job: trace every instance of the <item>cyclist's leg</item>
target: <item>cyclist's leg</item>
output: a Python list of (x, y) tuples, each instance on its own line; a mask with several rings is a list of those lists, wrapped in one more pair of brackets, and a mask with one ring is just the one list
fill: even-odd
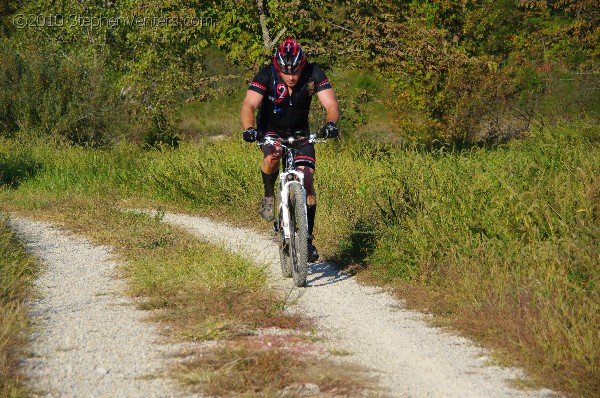
[(308, 144), (300, 148), (294, 159), (295, 163), (296, 169), (303, 172), (304, 176), (304, 185), (306, 192), (308, 231), (308, 259), (310, 263), (318, 260), (319, 256), (318, 252), (313, 243), (314, 234), (313, 234), (316, 212), (316, 191), (314, 185), (314, 177), (316, 161), (314, 146), (314, 144)]
[(274, 198), (275, 194), (274, 189), (279, 169), (279, 165), (282, 155), (284, 149), (279, 146), (264, 146), (260, 146), (264, 156), (260, 164), (261, 171), (264, 189), (264, 198), (262, 199), (261, 206), (259, 213), (264, 220), (271, 221), (274, 219)]
[(278, 145), (270, 146), (262, 145), (261, 148), (264, 156), (260, 164), (261, 171), (266, 174), (273, 174), (278, 172), (279, 168), (279, 164), (282, 157), (283, 152), (283, 148)]
[(296, 169), (300, 171), (304, 174), (304, 185), (306, 193), (307, 214), (308, 220), (308, 234), (312, 237), (313, 233), (314, 223), (316, 211), (316, 191), (314, 185), (314, 169), (310, 167), (304, 166), (297, 166)]
[[(314, 177), (316, 162), (316, 158), (314, 144), (307, 144), (299, 147), (294, 156), (294, 164), (297, 170), (302, 171), (304, 175), (304, 185), (307, 197), (307, 207), (316, 207), (316, 192), (314, 186)], [(312, 234), (312, 226), (309, 218), (309, 227)]]

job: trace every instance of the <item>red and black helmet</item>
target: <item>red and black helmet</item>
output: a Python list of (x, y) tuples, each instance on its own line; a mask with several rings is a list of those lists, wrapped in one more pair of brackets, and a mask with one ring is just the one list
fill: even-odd
[(273, 64), (278, 71), (284, 74), (292, 74), (301, 69), (306, 64), (306, 57), (299, 43), (292, 39), (289, 38), (282, 42), (276, 51), (273, 60)]

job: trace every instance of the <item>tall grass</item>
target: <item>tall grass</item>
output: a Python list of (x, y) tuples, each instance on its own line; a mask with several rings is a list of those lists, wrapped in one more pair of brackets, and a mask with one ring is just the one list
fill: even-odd
[[(462, 151), (440, 150), (432, 152), (415, 149), (401, 150), (389, 147), (358, 146), (332, 143), (320, 148), (318, 156), (317, 181), (319, 202), (316, 234), (331, 256), (363, 264), (367, 275), (382, 283), (388, 283), (401, 289), (408, 285), (421, 287), (419, 296), (431, 311), (445, 316), (457, 327), (499, 348), (534, 374), (561, 389), (591, 396), (598, 391), (600, 352), (598, 348), (599, 300), (599, 227), (600, 149), (593, 137), (598, 131), (582, 134), (571, 128), (556, 128), (496, 149), (474, 148)], [(231, 214), (253, 214), (255, 202), (261, 195), (256, 165), (259, 157), (246, 145), (230, 142), (223, 144), (204, 144), (200, 147), (169, 154), (149, 168), (158, 183), (155, 187), (170, 200), (185, 198), (200, 208), (224, 208)]]
[(27, 395), (27, 390), (23, 383), (23, 376), (20, 372), (19, 359), (24, 342), (24, 334), (28, 327), (25, 300), (31, 293), (32, 281), (37, 269), (37, 265), (25, 252), (23, 248), (6, 225), (6, 219), (1, 219), (0, 224), (0, 395), (4, 397), (23, 397)]
[[(404, 288), (407, 283), (421, 287), (427, 297), (426, 305), (415, 305), (439, 314), (450, 315), (454, 325), (507, 351), (536, 374), (544, 377), (556, 387), (591, 396), (598, 392), (600, 353), (598, 348), (599, 300), (599, 187), (600, 155), (598, 146), (574, 132), (560, 131), (494, 150), (474, 149), (469, 151), (424, 153), (413, 150), (398, 153), (366, 150), (353, 153), (353, 161), (340, 165), (340, 157), (330, 159), (332, 164), (321, 181), (321, 198), (335, 198), (336, 202), (326, 205), (330, 212), (326, 225), (338, 225), (334, 234), (343, 238), (363, 234), (362, 242), (370, 243), (364, 262), (368, 264), (367, 272), (372, 278)], [(345, 173), (355, 174), (345, 187), (337, 187), (326, 182)], [(359, 250), (345, 242), (342, 253)], [(345, 230), (348, 217), (356, 227)], [(350, 193), (346, 199), (339, 192)]]
[[(513, 363), (526, 367), (530, 373), (552, 387), (583, 396), (593, 396), (600, 391), (599, 349), (600, 299), (598, 295), (600, 248), (600, 152), (598, 127), (586, 127), (586, 132), (573, 125), (535, 132), (526, 139), (495, 148), (475, 148), (460, 151), (444, 147), (436, 151), (346, 142), (331, 142), (318, 148), (316, 181), (318, 194), (316, 237), (326, 256), (361, 266), (363, 276), (398, 289), (413, 306), (439, 314), (445, 322), (496, 347)], [(135, 197), (226, 216), (247, 222), (254, 217), (262, 191), (258, 165), (261, 152), (240, 140), (183, 144), (179, 150), (143, 151), (125, 145), (109, 151), (76, 148), (32, 149), (31, 160), (43, 166), (9, 195), (14, 200), (30, 200), (27, 195), (42, 191), (59, 196), (74, 192), (101, 197), (122, 198)]]

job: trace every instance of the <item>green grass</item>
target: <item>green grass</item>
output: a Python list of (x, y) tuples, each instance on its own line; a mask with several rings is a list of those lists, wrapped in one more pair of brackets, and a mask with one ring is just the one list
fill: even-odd
[[(219, 101), (201, 102), (194, 101), (183, 105), (180, 114), (180, 120), (178, 127), (181, 131), (184, 137), (196, 140), (209, 137), (238, 136), (241, 131), (241, 127), (239, 119), (239, 105), (243, 100), (245, 93), (245, 87), (244, 90), (239, 90), (223, 98)], [(245, 86), (240, 80), (239, 86)], [(214, 116), (219, 114), (219, 118)]]
[(27, 255), (22, 245), (8, 228), (6, 220), (2, 219), (0, 223), (0, 395), (4, 397), (22, 397), (27, 396), (28, 391), (24, 383), (24, 377), (21, 372), (19, 359), (23, 354), (23, 347), (25, 343), (25, 334), (29, 328), (27, 320), (25, 299), (31, 296), (32, 290), (32, 282), (37, 270), (37, 263)]
[[(445, 147), (435, 151), (351, 142), (347, 139), (319, 146), (316, 181), (318, 194), (316, 240), (325, 255), (357, 270), (365, 280), (394, 287), (413, 307), (436, 314), (438, 321), (496, 348), (503, 362), (525, 367), (537, 382), (579, 396), (595, 396), (600, 389), (599, 348), (600, 300), (598, 296), (600, 245), (600, 161), (599, 130), (591, 123), (535, 131), (525, 139), (494, 148), (474, 148), (457, 152)], [(258, 164), (261, 152), (237, 138), (186, 144), (174, 151), (144, 151), (125, 145), (104, 151), (86, 149), (33, 147), (26, 149), (29, 163), (37, 165), (34, 173), (25, 173), (18, 186), (0, 194), (2, 201), (37, 209), (55, 205), (71, 195), (91, 197), (111, 205), (136, 204), (161, 204), (169, 208), (187, 209), (261, 228), (255, 215), (262, 192)], [(191, 335), (211, 336), (229, 328), (213, 320), (197, 327)], [(153, 244), (160, 248), (169, 239), (157, 237)]]

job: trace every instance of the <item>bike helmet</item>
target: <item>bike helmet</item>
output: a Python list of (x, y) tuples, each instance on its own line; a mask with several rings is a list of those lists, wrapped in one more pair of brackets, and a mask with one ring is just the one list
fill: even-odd
[(276, 51), (273, 60), (273, 64), (278, 71), (284, 74), (293, 74), (302, 68), (306, 62), (306, 57), (299, 43), (289, 37), (282, 43)]

